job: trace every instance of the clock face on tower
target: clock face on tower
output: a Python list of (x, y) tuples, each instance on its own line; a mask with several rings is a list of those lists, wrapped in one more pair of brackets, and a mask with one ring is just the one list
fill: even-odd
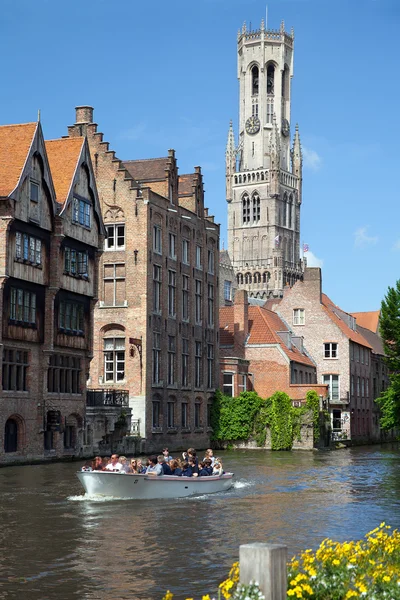
[(246, 122), (245, 126), (247, 134), (253, 135), (257, 133), (260, 129), (260, 121), (258, 117), (253, 115), (254, 116), (249, 117)]

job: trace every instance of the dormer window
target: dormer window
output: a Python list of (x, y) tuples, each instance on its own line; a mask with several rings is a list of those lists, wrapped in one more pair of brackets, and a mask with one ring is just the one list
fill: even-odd
[(38, 203), (39, 201), (39, 185), (36, 183), (32, 181), (30, 183), (30, 201)]
[(91, 226), (91, 207), (90, 203), (82, 199), (79, 199), (74, 197), (73, 202), (73, 210), (72, 221), (85, 227), (90, 228)]

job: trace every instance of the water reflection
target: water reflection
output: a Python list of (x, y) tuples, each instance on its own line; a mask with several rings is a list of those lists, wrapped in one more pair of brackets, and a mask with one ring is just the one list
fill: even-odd
[(168, 588), (176, 591), (178, 600), (188, 593), (197, 598), (203, 593), (214, 591), (237, 556), (239, 544), (255, 541), (268, 541), (288, 544), (290, 554), (317, 545), (326, 536), (341, 540), (359, 538), (384, 520), (394, 526), (400, 526), (399, 473), (399, 455), (397, 447), (347, 449), (333, 453), (275, 453), (255, 451), (225, 452), (224, 464), (236, 472), (236, 486), (227, 493), (188, 499), (150, 502), (105, 500), (98, 502), (84, 496), (75, 475), (76, 465), (72, 464), (9, 468), (0, 470), (1, 509), (0, 514), (0, 598), (39, 600), (132, 598), (157, 600)]

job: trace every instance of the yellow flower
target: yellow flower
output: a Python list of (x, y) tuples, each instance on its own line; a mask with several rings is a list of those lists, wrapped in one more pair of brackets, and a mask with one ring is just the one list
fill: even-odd
[(202, 596), (202, 600), (211, 600), (211, 598), (209, 594), (208, 594), (204, 596)]
[(354, 597), (359, 597), (358, 593), (354, 590), (350, 590), (346, 593), (345, 600), (347, 600)]
[(171, 600), (173, 599), (173, 595), (168, 589), (165, 595), (162, 600)]
[(295, 591), (293, 589), (289, 589), (287, 592), (288, 597), (289, 596), (293, 596), (295, 595)]
[(385, 575), (384, 577), (383, 575), (383, 581), (388, 582), (392, 581), (391, 580), (391, 578), (389, 576)]
[(335, 559), (332, 561), (333, 565), (340, 565), (340, 561), (337, 559)]

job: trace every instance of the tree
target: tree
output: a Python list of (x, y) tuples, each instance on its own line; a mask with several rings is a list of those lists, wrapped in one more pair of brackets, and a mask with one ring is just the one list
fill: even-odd
[(385, 360), (389, 371), (390, 385), (376, 400), (381, 410), (381, 428), (386, 430), (400, 426), (400, 280), (397, 280), (395, 287), (389, 287), (386, 295), (381, 304), (380, 327), (380, 332), (383, 342), (385, 353)]

